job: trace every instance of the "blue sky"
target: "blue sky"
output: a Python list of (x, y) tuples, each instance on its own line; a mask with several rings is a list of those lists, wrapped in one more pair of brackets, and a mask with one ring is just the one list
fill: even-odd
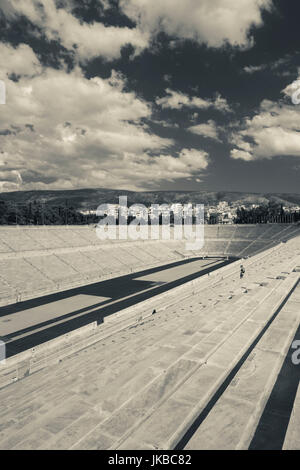
[(300, 5), (296, 0), (167, 0), (160, 2), (149, 0), (2, 0), (0, 7), (0, 79), (6, 84), (6, 105), (0, 105), (0, 191), (39, 189), (70, 189), (91, 187), (142, 190), (221, 190), (256, 192), (299, 192), (300, 158), (300, 105), (297, 100), (300, 45), (299, 23)]

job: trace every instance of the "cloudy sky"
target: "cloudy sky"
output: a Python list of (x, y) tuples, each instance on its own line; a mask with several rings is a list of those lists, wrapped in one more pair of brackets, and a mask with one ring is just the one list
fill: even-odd
[(0, 87), (6, 87), (6, 104), (0, 104), (0, 191), (39, 189), (69, 189), (90, 187), (143, 190), (221, 190), (267, 192), (299, 192), (300, 170), (300, 80), (300, 6), (297, 0), (10, 0), (0, 0)]

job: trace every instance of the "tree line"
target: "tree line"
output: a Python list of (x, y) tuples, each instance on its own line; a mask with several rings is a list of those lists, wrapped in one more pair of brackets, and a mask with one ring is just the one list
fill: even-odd
[(245, 224), (268, 223), (295, 223), (300, 221), (300, 211), (296, 211), (292, 212), (284, 210), (282, 205), (270, 202), (269, 204), (256, 207), (248, 209), (242, 207), (237, 210), (237, 215), (235, 221), (236, 224)]
[(16, 203), (0, 200), (0, 225), (79, 225), (95, 223), (98, 221), (98, 217), (94, 214), (83, 214), (77, 209), (71, 206), (69, 206), (67, 200), (64, 205), (55, 205), (55, 206), (35, 201), (27, 203)]

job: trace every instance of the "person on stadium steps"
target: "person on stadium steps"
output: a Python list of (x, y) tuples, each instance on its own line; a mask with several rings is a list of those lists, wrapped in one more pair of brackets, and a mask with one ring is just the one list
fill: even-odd
[(240, 267), (240, 278), (241, 280), (244, 276), (245, 272), (245, 269), (242, 264)]

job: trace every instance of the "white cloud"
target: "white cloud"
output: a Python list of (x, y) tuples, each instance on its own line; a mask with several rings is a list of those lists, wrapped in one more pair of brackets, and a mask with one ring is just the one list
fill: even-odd
[(121, 48), (130, 43), (138, 52), (147, 47), (149, 38), (147, 34), (136, 28), (105, 26), (99, 22), (90, 23), (81, 22), (73, 15), (71, 9), (67, 8), (70, 3), (65, 3), (65, 8), (58, 8), (54, 0), (11, 0), (0, 7), (7, 17), (11, 18), (23, 15), (29, 19), (34, 25), (39, 27), (49, 40), (58, 39), (65, 48), (72, 50), (81, 61), (85, 61), (97, 56), (101, 56), (107, 59), (114, 59), (120, 57)]
[(266, 158), (270, 159), (277, 156), (291, 156), (300, 157), (300, 110), (299, 105), (293, 105), (290, 97), (297, 89), (293, 85), (298, 82), (294, 82), (282, 91), (289, 98), (289, 103), (281, 101), (277, 103), (265, 99), (261, 104), (257, 114), (251, 119), (247, 119), (239, 125), (239, 129), (232, 134), (231, 138), (231, 142), (235, 147), (231, 153), (232, 158), (237, 159), (242, 159), (248, 161)]
[(179, 158), (186, 166), (191, 168), (193, 172), (206, 169), (209, 163), (209, 157), (207, 152), (201, 151), (194, 149), (184, 149), (179, 153)]
[(158, 120), (152, 119), (151, 122), (155, 124), (159, 125), (166, 128), (177, 128), (180, 126), (176, 123), (172, 122), (169, 120)]
[[(261, 25), (261, 7), (267, 8), (271, 6), (272, 0), (200, 0), (165, 0), (161, 2), (150, 0), (120, 0), (120, 7), (126, 15), (137, 24), (132, 28), (127, 27), (107, 26), (100, 22), (87, 23), (78, 19), (74, 14), (72, 0), (1, 0), (0, 10), (8, 19), (12, 19), (24, 16), (50, 40), (57, 40), (67, 49), (73, 52), (75, 56), (79, 61), (83, 62), (95, 57), (100, 56), (108, 60), (119, 58), (122, 47), (131, 44), (137, 54), (151, 45), (151, 38), (161, 30), (180, 39), (192, 39), (213, 47), (221, 47), (226, 41), (233, 45), (248, 46), (252, 43), (248, 36), (249, 28), (253, 25)], [(107, 10), (108, 6), (107, 1), (102, 1), (101, 5)], [(38, 30), (34, 30), (34, 34), (39, 34)]]
[(41, 72), (42, 68), (40, 64), (39, 60), (36, 55), (33, 51), (28, 45), (24, 44), (20, 44), (15, 48), (9, 44), (0, 43), (0, 70), (5, 70), (7, 76), (12, 74), (31, 77)]
[(264, 70), (266, 67), (266, 65), (264, 64), (257, 66), (246, 66), (242, 69), (247, 73), (251, 74)]
[(193, 133), (204, 137), (213, 139), (214, 140), (219, 141), (218, 130), (215, 121), (211, 120), (210, 120), (206, 123), (200, 124), (189, 127), (188, 130)]
[(232, 111), (228, 104), (226, 99), (221, 97), (221, 95), (217, 93), (215, 100), (213, 101), (211, 106), (217, 110), (223, 112), (232, 112)]
[[(110, 187), (140, 189), (163, 180), (173, 180), (201, 174), (208, 165), (208, 156), (205, 152), (184, 149), (177, 155), (171, 155), (168, 149), (174, 144), (173, 140), (161, 137), (151, 132), (144, 123), (144, 119), (151, 119), (152, 107), (133, 92), (124, 91), (125, 78), (113, 71), (110, 79), (92, 78), (87, 80), (79, 67), (70, 72), (41, 67), (33, 52), (22, 46), (15, 49), (2, 44), (1, 49), (5, 57), (10, 57), (7, 69), (2, 61), (0, 69), (0, 76), (6, 77), (7, 101), (0, 116), (0, 132), (1, 136), (0, 153), (0, 190), (94, 187)], [(21, 51), (26, 52), (26, 57), (32, 61), (25, 65), (19, 61), (18, 57)], [(21, 76), (18, 82), (13, 81), (7, 75), (18, 72)], [(36, 63), (35, 76), (28, 76), (29, 69), (33, 73), (32, 63)]]
[(241, 150), (237, 149), (233, 149), (231, 152), (231, 157), (234, 159), (240, 159), (245, 161), (249, 161), (253, 160), (253, 157), (251, 153)]
[(252, 25), (262, 25), (261, 8), (271, 8), (272, 0), (184, 0), (165, 0), (161, 1), (149, 0), (121, 0), (120, 5), (127, 16), (136, 21), (142, 31), (147, 31), (154, 34), (161, 30), (175, 37), (195, 40), (200, 43), (206, 43), (210, 46), (219, 47), (228, 41), (231, 45), (248, 46), (251, 42), (248, 36), (249, 30)]
[(183, 93), (166, 88), (167, 95), (161, 98), (156, 98), (156, 104), (160, 106), (164, 109), (166, 108), (175, 109), (181, 109), (184, 107), (203, 109), (213, 108), (218, 110), (222, 112), (231, 112), (230, 108), (226, 100), (217, 94), (214, 100), (207, 99), (203, 99), (199, 97), (190, 97)]
[[(291, 99), (292, 103), (299, 105), (300, 103), (300, 75), (297, 80), (295, 80), (285, 88), (282, 92), (286, 97)], [(299, 69), (298, 72), (299, 74)]]
[(125, 178), (132, 183), (133, 179), (132, 177), (133, 173), (137, 182), (141, 181), (144, 183), (150, 184), (162, 181), (175, 181), (180, 178), (187, 178), (196, 175), (202, 174), (209, 164), (209, 157), (207, 152), (194, 149), (182, 149), (178, 156), (168, 155), (164, 155), (150, 156), (146, 154), (137, 158), (130, 154), (125, 155), (125, 161), (118, 164), (113, 171), (114, 175)]
[(263, 64), (257, 65), (249, 65), (244, 67), (243, 69), (245, 73), (251, 74), (265, 70), (271, 71), (274, 74), (281, 76), (289, 75), (293, 73), (291, 70), (287, 70), (288, 66), (288, 65), (291, 61), (292, 57), (290, 54), (286, 54), (285, 56), (275, 61)]

